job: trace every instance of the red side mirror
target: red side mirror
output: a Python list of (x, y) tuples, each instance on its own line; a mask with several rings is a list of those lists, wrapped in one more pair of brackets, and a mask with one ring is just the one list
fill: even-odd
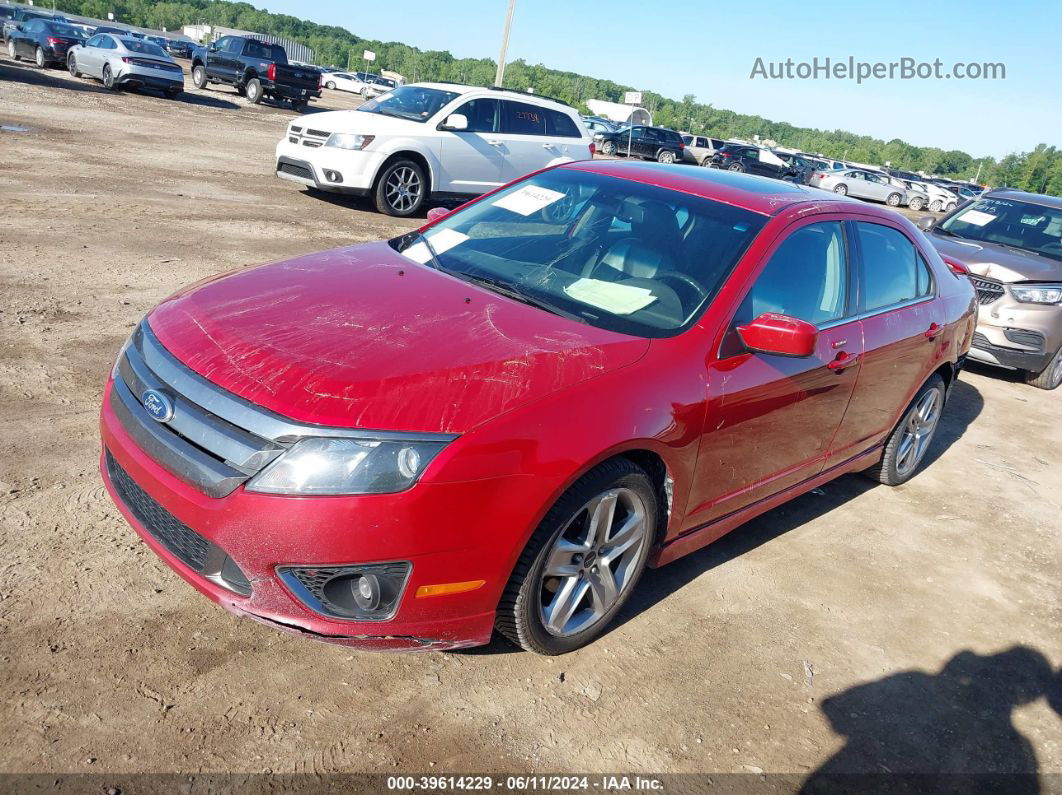
[(450, 210), (444, 207), (434, 207), (427, 211), (427, 219), (429, 223), (433, 223), (450, 214)]
[(969, 276), (970, 272), (966, 265), (958, 260), (948, 256), (942, 256), (942, 259), (951, 271), (959, 275)]
[(807, 357), (814, 353), (817, 339), (818, 329), (811, 323), (785, 315), (773, 313), (764, 313), (747, 325), (737, 327), (738, 333), (746, 347), (753, 351), (770, 354), (795, 357)]

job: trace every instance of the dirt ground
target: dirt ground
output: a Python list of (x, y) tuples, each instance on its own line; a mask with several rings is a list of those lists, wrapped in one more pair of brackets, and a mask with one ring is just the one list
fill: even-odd
[[(851, 475), (749, 524), (707, 549), (647, 575), (618, 626), (588, 649), (555, 660), (519, 652), (501, 641), (469, 654), (375, 655), (311, 642), (233, 617), (197, 594), (147, 550), (106, 497), (97, 472), (97, 413), (105, 376), (123, 339), (149, 307), (182, 285), (227, 269), (387, 236), (416, 225), (375, 214), (356, 201), (315, 197), (272, 174), (272, 149), (292, 111), (248, 104), (229, 90), (190, 91), (179, 101), (126, 93), (0, 58), (0, 124), (27, 128), (0, 132), (0, 681), (0, 771), (549, 772), (592, 771), (810, 774), (824, 768), (867, 772), (1025, 770), (1062, 774), (1062, 699), (1049, 700), (1062, 659), (1062, 394), (1037, 391), (998, 371), (970, 369), (956, 386), (926, 470), (905, 487), (890, 489)], [(352, 107), (357, 103), (328, 92), (318, 107)]]

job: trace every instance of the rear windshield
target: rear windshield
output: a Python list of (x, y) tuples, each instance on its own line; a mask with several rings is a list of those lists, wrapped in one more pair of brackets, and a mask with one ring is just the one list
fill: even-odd
[(83, 38), (83, 35), (81, 31), (69, 25), (60, 23), (48, 23), (47, 28), (50, 32), (58, 36), (74, 37), (79, 38)]
[(1062, 262), (1062, 209), (1051, 208), (1031, 203), (999, 198), (984, 198), (974, 202), (941, 223), (938, 228), (946, 234), (969, 240), (992, 243), (1029, 252)]
[(130, 40), (126, 39), (122, 42), (129, 51), (159, 57), (168, 58), (168, 55), (157, 45), (151, 42), (144, 40)]
[(427, 232), (429, 247), (417, 231), (391, 241), (392, 245), (411, 259), (555, 313), (601, 328), (646, 337), (672, 336), (695, 323), (765, 222), (764, 217), (744, 209), (660, 187), (575, 169), (556, 169), (533, 176), (442, 219)]

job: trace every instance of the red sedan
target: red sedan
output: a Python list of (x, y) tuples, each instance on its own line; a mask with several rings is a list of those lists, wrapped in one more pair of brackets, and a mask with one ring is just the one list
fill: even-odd
[(533, 174), (391, 241), (349, 247), (240, 271), (187, 288), (152, 310), (123, 348), (106, 389), (102, 410), (102, 474), (112, 498), (147, 544), (189, 583), (234, 613), (314, 638), (375, 649), (445, 649), (486, 643), (495, 629), (524, 648), (551, 655), (579, 648), (601, 633), (627, 600), (646, 566), (657, 566), (704, 546), (752, 517), (845, 473), (863, 471), (889, 486), (907, 481), (922, 462), (970, 343), (974, 325), (974, 290), (966, 277), (952, 272), (917, 228), (896, 213), (800, 186), (735, 173), (631, 163), (579, 162)]

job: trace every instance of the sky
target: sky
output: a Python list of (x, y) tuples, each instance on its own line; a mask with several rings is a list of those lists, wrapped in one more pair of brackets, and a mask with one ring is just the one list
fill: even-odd
[[(656, 3), (645, 0), (517, 0), (508, 57), (631, 85), (677, 99), (688, 93), (715, 107), (821, 129), (839, 129), (926, 146), (963, 150), (976, 157), (1031, 150), (1038, 142), (1062, 146), (1062, 0), (938, 0), (873, 2), (869, 0), (710, 2)], [(344, 0), (251, 0), (253, 5), (325, 24), (339, 25), (366, 39), (403, 42), (423, 49), (448, 50), (457, 57), (498, 57), (507, 0), (403, 0), (382, 10)], [(757, 57), (766, 65), (776, 62), (847, 61), (851, 55), (856, 61), (889, 63), (906, 57), (923, 63), (941, 59), (943, 72), (952, 72), (954, 63), (1004, 63), (1006, 79), (887, 79), (862, 82), (834, 79), (751, 79)]]

